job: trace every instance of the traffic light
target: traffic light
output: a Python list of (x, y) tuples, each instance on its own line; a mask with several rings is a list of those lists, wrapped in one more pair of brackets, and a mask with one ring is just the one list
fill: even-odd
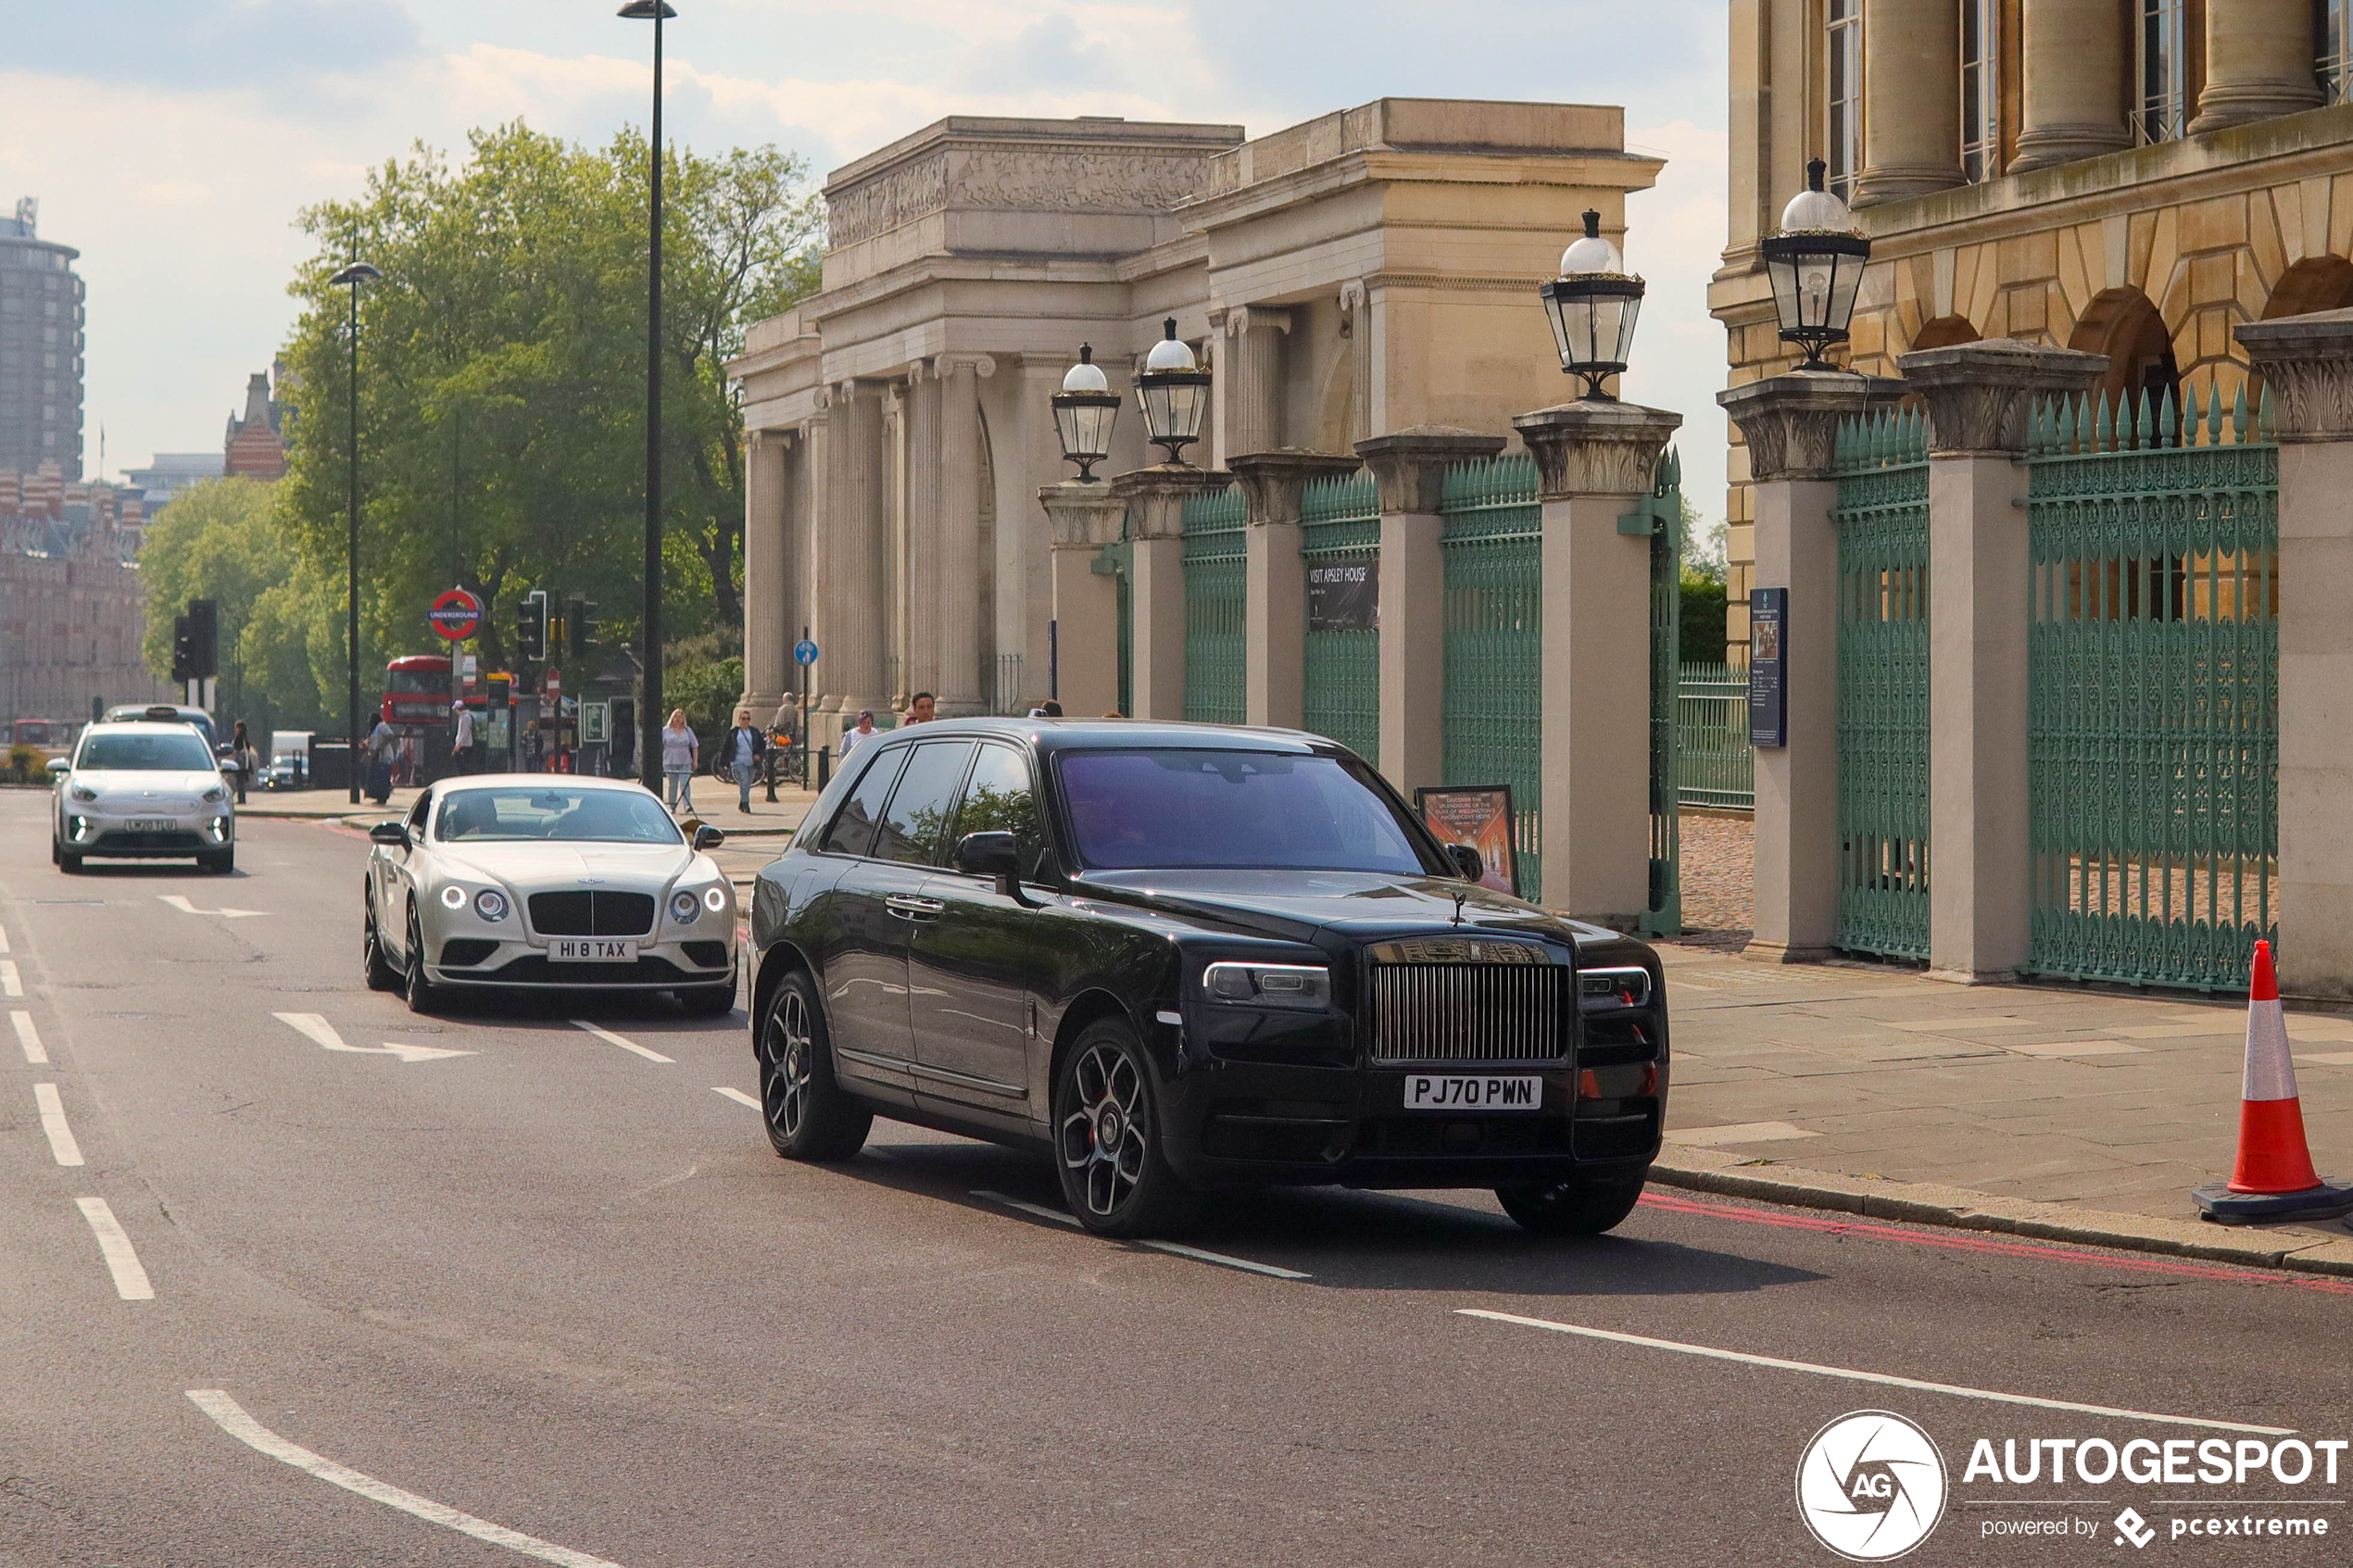
[(518, 609), (517, 658), (528, 660), (544, 660), (547, 652), (547, 596), (544, 591), (535, 590), (522, 598)]
[(174, 619), (172, 651), (171, 681), (182, 683), (195, 679), (195, 644), (190, 616), (181, 615)]
[(567, 660), (576, 668), (582, 663), (593, 641), (593, 618), (598, 608), (595, 603), (576, 595), (568, 600), (565, 619)]
[(192, 641), (190, 679), (208, 679), (219, 675), (219, 620), (217, 600), (196, 599), (189, 602), (187, 620)]

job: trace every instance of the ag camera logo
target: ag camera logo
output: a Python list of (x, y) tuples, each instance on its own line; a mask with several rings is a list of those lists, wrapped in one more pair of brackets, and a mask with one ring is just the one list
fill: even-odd
[(1854, 1562), (1877, 1562), (1899, 1558), (1925, 1540), (1940, 1521), (1947, 1500), (1947, 1474), (1940, 1451), (1922, 1429), (1904, 1417), (1881, 1411), (1861, 1411), (1835, 1419), (1815, 1435), (1802, 1454), (1796, 1475), (1796, 1499), (1802, 1517), (1818, 1540), (1836, 1554)]

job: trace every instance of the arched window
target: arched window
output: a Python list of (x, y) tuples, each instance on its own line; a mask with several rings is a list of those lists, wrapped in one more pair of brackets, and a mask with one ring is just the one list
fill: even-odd
[(1862, 73), (1863, 64), (1861, 0), (1826, 0), (1827, 55), (1826, 69), (1827, 135), (1826, 139), (1827, 187), (1841, 198), (1851, 202), (1862, 160)]
[(2188, 16), (2191, 0), (2134, 0), (2139, 14), (2135, 38), (2134, 104), (2132, 120), (2136, 142), (2152, 144), (2183, 137), (2191, 104), (2188, 72)]
[(2111, 362), (2097, 389), (2113, 407), (2135, 405), (2144, 394), (2154, 407), (2178, 387), (2180, 377), (2170, 332), (2156, 307), (2135, 287), (2112, 288), (2094, 296), (2080, 318), (2067, 346), (2107, 356)]
[(2001, 0), (1962, 0), (1960, 44), (1961, 157), (1965, 177), (1970, 183), (1994, 179), (2001, 172), (2000, 141)]

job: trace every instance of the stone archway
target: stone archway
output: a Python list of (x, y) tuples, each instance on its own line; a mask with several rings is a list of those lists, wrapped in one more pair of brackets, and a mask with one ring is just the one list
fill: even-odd
[(2353, 259), (2325, 255), (2305, 258), (2287, 268), (2274, 286), (2262, 312), (2262, 319), (2268, 320), (2353, 307)]
[(1956, 314), (1932, 319), (1925, 322), (1914, 335), (1909, 348), (1918, 350), (1955, 345), (1979, 341), (1983, 334), (1966, 318)]
[(2180, 374), (2172, 347), (2171, 335), (2157, 307), (2135, 287), (2108, 289), (2093, 298), (2079, 319), (2067, 346), (2108, 356), (2111, 363), (2097, 388), (2114, 407), (2145, 394), (2154, 405), (2169, 393), (2178, 394)]

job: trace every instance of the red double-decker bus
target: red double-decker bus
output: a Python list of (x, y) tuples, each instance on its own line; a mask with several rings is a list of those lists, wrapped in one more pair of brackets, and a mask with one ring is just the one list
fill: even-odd
[(412, 725), (445, 724), (450, 721), (451, 697), (450, 661), (445, 655), (420, 655), (396, 658), (387, 663), (385, 688), (380, 712), (385, 722)]

